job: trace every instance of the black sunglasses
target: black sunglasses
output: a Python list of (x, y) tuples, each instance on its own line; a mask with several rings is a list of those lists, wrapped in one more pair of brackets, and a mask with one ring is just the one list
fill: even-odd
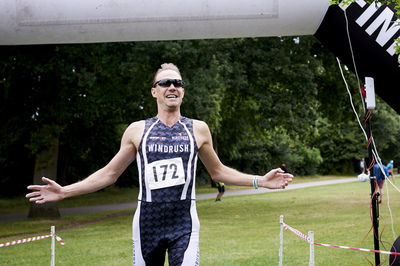
[(184, 82), (182, 80), (178, 79), (163, 79), (154, 83), (153, 87), (155, 88), (158, 83), (159, 86), (166, 87), (170, 87), (171, 84), (175, 85), (173, 86), (179, 88), (184, 86)]

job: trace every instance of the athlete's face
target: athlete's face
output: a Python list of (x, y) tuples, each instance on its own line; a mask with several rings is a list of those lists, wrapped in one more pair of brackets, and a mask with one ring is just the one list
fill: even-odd
[[(158, 83), (151, 90), (153, 97), (157, 99), (158, 106), (168, 111), (178, 110), (183, 100), (184, 94), (184, 88), (178, 85), (175, 86), (173, 83), (167, 85), (163, 84), (161, 87)], [(176, 72), (172, 70), (166, 70), (159, 73), (156, 80), (159, 81), (166, 79), (177, 80), (181, 80), (181, 76)]]

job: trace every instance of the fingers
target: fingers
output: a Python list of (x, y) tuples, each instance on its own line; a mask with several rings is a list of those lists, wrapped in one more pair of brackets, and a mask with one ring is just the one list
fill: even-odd
[(34, 202), (38, 204), (40, 204), (44, 203), (43, 200), (43, 196), (42, 198), (41, 193), (40, 191), (36, 191), (31, 193), (26, 194), (26, 198), (30, 198), (29, 199), (30, 202)]
[(42, 199), (41, 194), (39, 191), (35, 191), (37, 192), (34, 192), (26, 194), (26, 198), (29, 198), (29, 201), (33, 202), (37, 202), (38, 200)]
[(293, 176), (289, 174), (281, 174), (277, 177), (278, 179), (276, 180), (280, 180), (286, 182), (286, 183), (291, 182), (292, 182), (293, 178)]
[(289, 173), (285, 173), (281, 168), (276, 168), (267, 173), (264, 177), (264, 180), (263, 187), (275, 189), (284, 189), (287, 185), (288, 187), (289, 182), (292, 182), (294, 176), (293, 175)]
[(284, 177), (285, 178), (287, 182), (292, 182), (293, 178), (293, 175), (289, 175)]
[(45, 183), (50, 185), (50, 184), (54, 183), (54, 181), (48, 178), (44, 177), (42, 177), (42, 181)]
[(289, 182), (292, 182), (294, 176), (292, 174), (286, 173), (284, 173), (279, 175), (283, 176), (283, 181), (282, 179), (280, 183), (279, 181), (277, 187), (280, 189), (285, 189), (287, 185), (288, 187)]
[[(45, 188), (46, 185), (30, 185), (26, 188), (29, 190), (40, 190), (44, 188)], [(54, 183), (54, 181), (45, 177), (42, 177), (42, 181), (47, 184), (50, 185), (53, 183)]]
[(26, 194), (26, 198), (30, 198), (38, 196), (42, 195), (41, 194), (41, 193), (37, 191), (35, 192), (34, 192)]
[(38, 201), (42, 198), (39, 197), (35, 197), (37, 198), (30, 198), (29, 201), (32, 202), (38, 203)]
[(281, 174), (285, 179), (290, 180), (294, 177), (293, 175), (289, 173), (283, 173), (285, 172), (281, 173)]
[(41, 192), (40, 191), (36, 191), (28, 194), (26, 194), (26, 198), (30, 198), (29, 199), (30, 202), (34, 202), (38, 204), (41, 204), (46, 202), (41, 194)]
[(276, 168), (275, 171), (280, 173), (284, 173), (284, 171), (280, 168)]
[(285, 189), (286, 187), (287, 185), (288, 187), (288, 181), (285, 180), (284, 182), (279, 184), (278, 182), (277, 189)]
[(39, 190), (44, 186), (40, 185), (31, 185), (26, 188), (29, 190)]
[(289, 173), (285, 173), (281, 168), (276, 168), (275, 170), (274, 168), (275, 174), (282, 175), (284, 176), (284, 178), (290, 179), (294, 177), (293, 175)]
[[(25, 198), (29, 198), (29, 201), (39, 203), (40, 200), (44, 198), (41, 198), (41, 190), (46, 186), (42, 185), (30, 185), (26, 188), (29, 190), (36, 190), (36, 191), (26, 194)], [(48, 184), (50, 180), (44, 177), (42, 177), (42, 180), (46, 183)]]
[[(45, 186), (43, 185), (29, 185), (27, 188), (27, 189), (32, 190), (39, 190)], [(42, 181), (47, 184), (49, 185), (53, 183), (54, 183), (54, 181), (45, 177), (42, 177)]]
[(32, 202), (36, 203), (37, 204), (42, 204), (46, 202), (45, 200), (42, 199), (44, 198), (38, 197), (34, 198), (30, 198), (29, 201)]

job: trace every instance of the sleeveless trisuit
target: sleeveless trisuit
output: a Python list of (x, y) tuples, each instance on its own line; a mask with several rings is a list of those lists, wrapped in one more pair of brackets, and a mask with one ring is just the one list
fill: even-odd
[(138, 151), (137, 160), (140, 188), (138, 199), (138, 204), (133, 221), (133, 265), (164, 265), (166, 249), (168, 252), (169, 265), (199, 265), (199, 232), (200, 226), (196, 210), (195, 193), (195, 178), (198, 148), (193, 133), (193, 120), (183, 117), (172, 127), (167, 127), (156, 117), (146, 119), (144, 133)]

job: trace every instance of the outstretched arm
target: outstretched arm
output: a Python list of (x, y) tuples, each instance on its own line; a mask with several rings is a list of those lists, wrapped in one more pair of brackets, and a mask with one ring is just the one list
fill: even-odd
[[(234, 185), (249, 186), (253, 186), (254, 175), (242, 173), (223, 164), (219, 159), (213, 148), (211, 134), (206, 123), (195, 120), (194, 123), (194, 132), (197, 144), (199, 148), (199, 156), (205, 166), (210, 174), (212, 179), (218, 181)], [(282, 169), (278, 168), (270, 171), (266, 174), (262, 176), (257, 176), (257, 186), (273, 189), (283, 189), (292, 181), (293, 175), (285, 173)]]
[(25, 196), (31, 201), (40, 204), (48, 202), (57, 201), (61, 200), (65, 198), (84, 194), (93, 192), (103, 188), (115, 182), (122, 173), (136, 157), (137, 146), (143, 133), (144, 126), (141, 122), (137, 122), (128, 127), (123, 136), (121, 142), (121, 146), (119, 151), (109, 163), (103, 168), (97, 171), (82, 181), (62, 187), (54, 181), (44, 177), (42, 179), (47, 185), (34, 185), (28, 186), (28, 190), (35, 190)]

